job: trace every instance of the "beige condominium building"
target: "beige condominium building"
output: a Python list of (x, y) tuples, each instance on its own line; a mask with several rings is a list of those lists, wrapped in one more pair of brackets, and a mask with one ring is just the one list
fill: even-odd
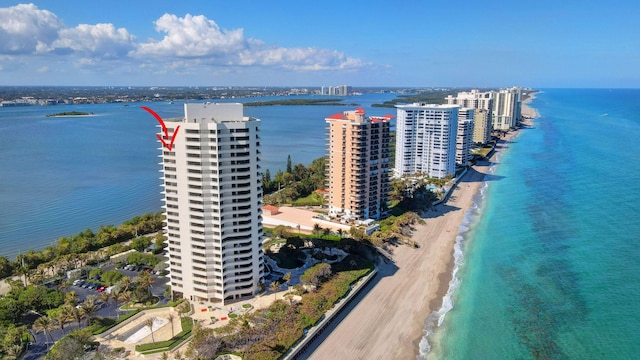
[(474, 118), (473, 141), (474, 143), (485, 144), (491, 140), (492, 124), (494, 97), (494, 92), (481, 92), (476, 89), (466, 92), (459, 92), (455, 97), (451, 95), (447, 96), (446, 100), (449, 105), (458, 105), (462, 108), (470, 108), (474, 109)]
[(243, 105), (235, 103), (199, 103), (184, 105), (184, 118), (165, 120), (168, 136), (176, 135), (172, 149), (162, 148), (162, 171), (165, 221), (164, 231), (168, 245), (170, 282), (173, 293), (190, 300), (223, 302), (252, 296), (257, 293), (263, 275), (262, 228), (261, 205), (262, 196), (260, 172), (260, 120), (243, 115)]
[(493, 92), (493, 101), (492, 124), (493, 130), (499, 130), (506, 131), (517, 126), (520, 120), (521, 94), (521, 89), (517, 87), (506, 89), (501, 89), (497, 92)]
[(366, 118), (364, 109), (360, 108), (353, 111), (347, 111), (330, 116), (325, 119), (328, 125), (328, 174), (329, 196), (329, 215), (354, 220), (380, 219), (386, 209), (388, 198), (390, 173), (389, 162), (390, 122), (392, 115), (381, 117), (370, 116)]

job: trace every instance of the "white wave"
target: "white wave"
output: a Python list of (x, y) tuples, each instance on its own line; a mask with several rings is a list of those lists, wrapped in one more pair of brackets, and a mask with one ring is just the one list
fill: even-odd
[(424, 359), (431, 350), (431, 345), (429, 341), (436, 329), (442, 325), (448, 312), (454, 308), (453, 296), (459, 287), (461, 282), (458, 273), (461, 267), (464, 263), (464, 251), (466, 240), (465, 236), (472, 227), (473, 223), (479, 218), (480, 210), (484, 203), (486, 191), (489, 185), (488, 182), (483, 182), (479, 189), (478, 194), (474, 197), (472, 205), (465, 213), (462, 221), (459, 227), (454, 246), (454, 266), (452, 271), (452, 275), (447, 292), (443, 298), (441, 307), (427, 316), (424, 321), (424, 334), (419, 344), (419, 354), (417, 359)]

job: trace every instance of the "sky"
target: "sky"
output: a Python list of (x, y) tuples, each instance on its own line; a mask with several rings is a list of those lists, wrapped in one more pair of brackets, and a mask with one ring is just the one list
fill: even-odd
[(499, 87), (518, 86), (539, 88), (562, 87), (640, 87), (640, 0), (556, 0), (518, 1), (496, 0), (428, 0), (362, 1), (358, 0), (288, 1), (212, 0), (208, 1), (172, 0), (112, 0), (108, 1), (46, 0), (24, 3), (0, 0), (0, 85), (183, 86), (276, 86), (313, 87), (334, 85), (412, 87)]

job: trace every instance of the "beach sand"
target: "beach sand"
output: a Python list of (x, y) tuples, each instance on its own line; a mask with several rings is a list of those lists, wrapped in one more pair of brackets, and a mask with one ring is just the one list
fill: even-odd
[[(420, 246), (416, 249), (405, 246), (394, 247), (392, 256), (394, 263), (382, 264), (377, 281), (343, 318), (339, 323), (330, 325), (323, 336), (316, 340), (303, 357), (319, 360), (324, 359), (415, 359), (419, 354), (419, 344), (424, 334), (425, 320), (428, 315), (440, 309), (451, 280), (454, 263), (453, 251), (458, 230), (466, 211), (473, 205), (473, 198), (479, 190), (491, 163), (499, 153), (508, 149), (510, 142), (518, 132), (510, 132), (500, 140), (490, 160), (478, 164), (468, 171), (456, 187), (446, 203), (438, 205), (436, 209), (424, 214), (424, 224), (417, 225), (412, 237)], [(537, 115), (534, 109), (526, 106), (527, 116), (533, 117)]]

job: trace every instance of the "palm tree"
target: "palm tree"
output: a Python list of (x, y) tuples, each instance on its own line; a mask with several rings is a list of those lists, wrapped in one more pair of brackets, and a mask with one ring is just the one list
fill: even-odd
[(60, 313), (64, 314), (65, 319), (71, 321), (75, 320), (74, 311), (74, 310), (78, 310), (73, 306), (68, 304), (65, 304), (60, 307)]
[(152, 342), (155, 343), (153, 329), (153, 324), (154, 322), (152, 318), (148, 318), (144, 321), (145, 327), (146, 325), (149, 329), (151, 333), (152, 338)]
[(42, 316), (35, 320), (33, 325), (34, 329), (39, 332), (43, 331), (45, 335), (45, 341), (47, 345), (47, 349), (49, 349), (49, 344), (47, 341), (47, 337), (51, 338), (51, 342), (53, 343), (53, 339), (50, 333), (55, 328), (55, 324), (53, 320), (47, 316)]
[(131, 291), (123, 291), (125, 292), (121, 292), (117, 295), (119, 300), (126, 304), (127, 303), (130, 301), (131, 301), (132, 296)]
[(95, 315), (99, 309), (99, 308), (94, 302), (92, 299), (87, 298), (81, 305), (80, 303), (80, 310), (82, 314), (86, 319), (86, 326), (88, 326), (89, 325), (91, 320)]
[(287, 285), (289, 291), (289, 287), (292, 275), (291, 272), (289, 272), (283, 276), (283, 281), (284, 279)]
[(175, 316), (171, 313), (170, 312), (167, 316), (167, 318), (170, 322), (171, 329), (172, 335), (172, 339), (174, 336), (173, 321), (175, 318)]
[(153, 278), (148, 272), (144, 271), (137, 277), (136, 278), (136, 282), (138, 286), (146, 290), (146, 293), (147, 297), (151, 297), (151, 293), (150, 288), (155, 280)]
[(318, 223), (314, 223), (314, 224), (313, 228), (312, 233), (317, 236), (321, 234), (322, 230), (322, 228)]
[(118, 286), (120, 290), (120, 293), (125, 292), (129, 290), (131, 286), (131, 278), (125, 276), (119, 281)]
[(279, 287), (279, 283), (276, 281), (275, 281), (270, 284), (270, 291), (271, 289), (274, 293), (274, 302), (277, 298), (277, 291)]
[(7, 354), (15, 359), (18, 359), (19, 355), (22, 353), (23, 349), (23, 345), (19, 344), (12, 344), (14, 345), (5, 346), (5, 350)]
[(75, 291), (71, 291), (67, 293), (66, 293), (64, 297), (64, 303), (70, 305), (76, 305), (77, 297), (78, 297)]
[(59, 326), (62, 331), (62, 332), (64, 336), (64, 327), (67, 321), (68, 319), (69, 321), (68, 315), (63, 308), (60, 308), (57, 312), (55, 318), (56, 321), (58, 326)]
[(100, 293), (99, 298), (100, 302), (104, 303), (107, 307), (109, 306), (109, 302), (112, 298), (111, 294), (109, 293), (110, 292), (104, 291)]
[(71, 307), (69, 311), (70, 317), (72, 319), (76, 321), (78, 325), (78, 328), (80, 328), (82, 319), (83, 319), (84, 315), (82, 311), (76, 307)]

